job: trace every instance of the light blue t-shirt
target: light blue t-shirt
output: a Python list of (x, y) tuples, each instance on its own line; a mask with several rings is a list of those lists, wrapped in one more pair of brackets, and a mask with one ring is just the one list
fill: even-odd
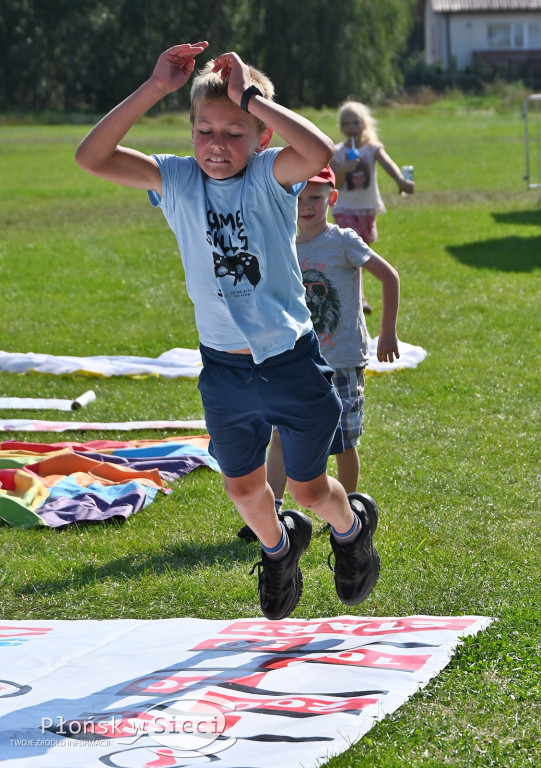
[(242, 175), (224, 180), (214, 180), (204, 174), (193, 157), (179, 157), (172, 155), (154, 155), (162, 177), (162, 196), (152, 191), (148, 193), (151, 204), (161, 208), (177, 240), (185, 270), (187, 291), (195, 307), (195, 318), (201, 344), (222, 351), (250, 348), (256, 364), (292, 348), (297, 340), (312, 328), (295, 247), (297, 197), (305, 184), (298, 184), (289, 192), (279, 185), (273, 174), (273, 162), (280, 148), (273, 148), (254, 155)]

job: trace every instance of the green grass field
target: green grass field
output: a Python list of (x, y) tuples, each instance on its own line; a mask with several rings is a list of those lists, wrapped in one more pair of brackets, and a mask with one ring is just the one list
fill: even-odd
[[(375, 616), (480, 614), (498, 619), (485, 632), (466, 640), (443, 673), (341, 756), (327, 763), (332, 768), (355, 766), (437, 768), (441, 766), (523, 768), (541, 764), (540, 627), (539, 423), (541, 212), (536, 191), (526, 190), (523, 127), (519, 106), (501, 110), (495, 102), (445, 101), (425, 106), (386, 107), (377, 111), (382, 140), (397, 164), (414, 164), (417, 190), (413, 198), (400, 198), (388, 176), (378, 175), (389, 213), (380, 217), (377, 250), (398, 269), (403, 283), (398, 335), (404, 341), (425, 347), (429, 355), (417, 369), (367, 378), (365, 432), (360, 443), (361, 486), (381, 507), (377, 541), (383, 572), (371, 599), (357, 608), (347, 608), (337, 601), (327, 563), (328, 537), (317, 532), (302, 562), (306, 588), (294, 616), (306, 618), (347, 614)], [(4, 125), (0, 125), (0, 347), (6, 351), (78, 355), (117, 354), (156, 356), (173, 347), (196, 347), (197, 338), (175, 241), (160, 212), (150, 208), (145, 194), (120, 188), (84, 174), (73, 162), (74, 150), (87, 129), (83, 126)], [(1, 572), (0, 619), (161, 618), (187, 616), (222, 619), (260, 615), (255, 577), (248, 574), (259, 550), (235, 538), (241, 522), (216, 473), (201, 469), (176, 483), (172, 495), (161, 498), (121, 526), (99, 526), (61, 531), (0, 529)], [(0, 377), (1, 396), (71, 397), (92, 386), (98, 398), (82, 415), (93, 421), (203, 418), (195, 380), (91, 379), (3, 373)], [(145, 151), (189, 153), (189, 126), (185, 117), (142, 121), (130, 132), (130, 144)], [(106, 437), (126, 439), (127, 433), (8, 434), (6, 438), (47, 441)], [(367, 275), (366, 292), (375, 312), (367, 318), (370, 332), (375, 335), (382, 305), (377, 282)], [(337, 140), (335, 111), (306, 113)], [(27, 417), (27, 412), (8, 411), (2, 417)], [(159, 438), (165, 433), (137, 433)]]

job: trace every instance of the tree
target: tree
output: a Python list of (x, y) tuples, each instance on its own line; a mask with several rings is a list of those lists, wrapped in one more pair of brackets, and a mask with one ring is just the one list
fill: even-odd
[[(285, 0), (152, 0), (4, 0), (0, 0), (0, 109), (106, 111), (134, 90), (150, 73), (160, 53), (175, 42), (209, 40), (208, 56), (215, 56), (226, 50), (237, 50), (242, 57), (267, 73), (275, 84), (278, 100), (289, 107), (335, 105), (351, 95), (368, 102), (379, 92), (393, 92), (401, 82), (399, 63), (413, 20), (413, 0), (304, 0), (301, 4)], [(165, 105), (188, 106), (188, 88), (165, 100)]]
[(338, 3), (327, 0), (306, 0), (301, 4), (293, 4), (285, 0), (263, 0), (257, 36), (259, 63), (275, 83), (280, 100), (289, 107), (310, 104), (319, 107), (325, 105), (334, 106), (351, 95), (364, 101), (372, 101), (375, 95), (384, 91), (395, 91), (400, 82), (399, 55), (404, 49), (413, 17), (413, 0), (342, 0)]

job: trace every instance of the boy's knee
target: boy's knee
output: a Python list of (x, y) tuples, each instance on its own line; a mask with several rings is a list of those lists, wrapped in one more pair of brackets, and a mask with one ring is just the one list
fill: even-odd
[(249, 503), (260, 495), (264, 489), (258, 482), (254, 482), (254, 478), (248, 476), (244, 476), (239, 478), (224, 477), (224, 482), (226, 494), (234, 504), (243, 506)]
[(326, 475), (317, 478), (311, 481), (301, 482), (289, 481), (289, 492), (298, 504), (303, 507), (309, 509), (315, 506), (322, 501), (324, 497), (328, 494), (329, 490), (328, 480)]

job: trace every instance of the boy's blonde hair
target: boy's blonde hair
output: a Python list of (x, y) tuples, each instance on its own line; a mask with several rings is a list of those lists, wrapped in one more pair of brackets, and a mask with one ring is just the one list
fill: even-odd
[[(224, 80), (219, 72), (212, 72), (214, 63), (211, 59), (205, 66), (204, 69), (197, 73), (192, 82), (190, 97), (191, 101), (190, 120), (193, 125), (196, 110), (199, 104), (223, 98), (227, 98), (228, 80)], [(274, 96), (274, 86), (270, 79), (260, 71), (249, 65), (250, 75), (250, 84), (259, 87), (265, 99), (272, 100)], [(268, 126), (256, 117), (259, 131), (262, 132)]]
[(368, 106), (360, 102), (352, 101), (347, 101), (340, 106), (338, 117), (338, 123), (340, 127), (346, 117), (353, 116), (359, 119), (363, 124), (363, 129), (361, 133), (361, 143), (366, 144), (374, 144), (379, 143), (377, 128), (377, 121), (373, 116)]

